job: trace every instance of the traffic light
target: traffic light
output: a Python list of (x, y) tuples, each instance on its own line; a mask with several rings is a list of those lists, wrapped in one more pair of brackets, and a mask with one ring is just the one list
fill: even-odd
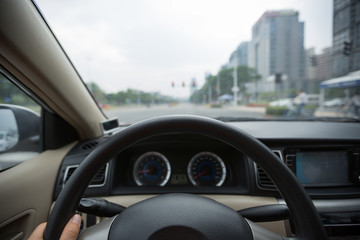
[(192, 82), (192, 87), (196, 88), (194, 87), (196, 87), (196, 83), (194, 79)]
[(352, 42), (350, 41), (344, 41), (343, 44), (343, 54), (347, 56), (350, 55), (352, 46)]
[(315, 55), (311, 56), (310, 60), (311, 58), (311, 66), (313, 67), (317, 66), (318, 62), (317, 63), (317, 58)]
[(175, 84), (173, 80), (171, 83), (172, 88), (173, 87), (175, 87)]
[(275, 82), (276, 84), (280, 84), (282, 81), (282, 74), (280, 73), (276, 73), (275, 76)]
[(185, 87), (185, 83), (186, 82), (182, 81), (182, 87)]

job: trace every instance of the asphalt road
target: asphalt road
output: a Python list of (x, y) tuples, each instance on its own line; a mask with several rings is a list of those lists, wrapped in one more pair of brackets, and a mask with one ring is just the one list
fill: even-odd
[(109, 109), (105, 109), (104, 112), (109, 118), (116, 117), (118, 118), (120, 123), (133, 123), (142, 120), (155, 117), (164, 115), (183, 114), (192, 114), (210, 117), (214, 118), (219, 117), (239, 117), (262, 118), (265, 113), (265, 108), (254, 108), (242, 106), (224, 106), (221, 108), (211, 108), (207, 105), (196, 105), (183, 103), (175, 106), (163, 105), (154, 105), (147, 107), (142, 105), (138, 106), (126, 107), (120, 107), (116, 108), (112, 107)]

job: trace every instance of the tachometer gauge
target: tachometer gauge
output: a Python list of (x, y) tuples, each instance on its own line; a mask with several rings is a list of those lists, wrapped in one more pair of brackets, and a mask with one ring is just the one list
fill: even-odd
[(146, 185), (153, 186), (164, 186), (168, 181), (170, 177), (171, 171), (170, 163), (166, 157), (160, 153), (156, 152), (147, 152), (139, 157), (136, 161), (133, 168), (133, 176), (135, 181), (138, 186), (142, 186)]
[(194, 186), (221, 186), (224, 182), (226, 178), (226, 168), (224, 163), (222, 159), (215, 154), (210, 152), (202, 152), (195, 155), (190, 161), (187, 169), (188, 177)]

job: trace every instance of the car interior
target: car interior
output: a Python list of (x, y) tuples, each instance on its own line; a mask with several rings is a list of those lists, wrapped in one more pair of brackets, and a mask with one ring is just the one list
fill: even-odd
[(4, 153), (0, 152), (0, 239), (9, 240), (27, 239), (38, 224), (48, 222), (44, 239), (59, 239), (64, 226), (76, 211), (82, 215), (81, 239), (322, 239), (360, 239), (360, 125), (358, 121), (288, 121), (284, 120), (264, 121), (236, 121), (226, 122), (194, 115), (178, 115), (162, 116), (127, 125), (120, 125), (117, 119), (107, 117), (92, 96), (66, 53), (35, 3), (28, 0), (2, 0), (0, 4), (0, 81), (13, 85), (39, 105), (38, 109), (29, 109), (6, 103), (0, 103), (0, 122), (12, 121), (19, 134), (9, 135), (9, 142), (15, 141)]

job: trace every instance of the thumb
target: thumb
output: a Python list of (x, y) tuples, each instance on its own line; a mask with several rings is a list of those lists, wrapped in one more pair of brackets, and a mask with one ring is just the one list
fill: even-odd
[(60, 240), (76, 240), (77, 237), (79, 233), (81, 221), (81, 216), (77, 214), (72, 217), (72, 218), (67, 224), (64, 229), (62, 234), (60, 238)]
[(29, 240), (43, 240), (43, 236), (46, 225), (46, 223), (43, 223), (39, 225), (34, 231), (28, 239)]

